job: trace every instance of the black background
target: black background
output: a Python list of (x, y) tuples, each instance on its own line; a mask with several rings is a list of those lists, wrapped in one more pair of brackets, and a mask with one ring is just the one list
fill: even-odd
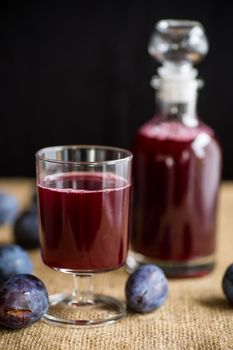
[(155, 23), (162, 18), (181, 18), (198, 20), (204, 25), (210, 42), (210, 51), (205, 60), (198, 67), (201, 76), (205, 81), (205, 88), (201, 90), (198, 105), (199, 114), (204, 121), (215, 129), (221, 142), (224, 156), (223, 178), (228, 179), (233, 178), (233, 159), (232, 155), (233, 143), (233, 63), (232, 16), (231, 3), (207, 1), (198, 2), (117, 0), (100, 1), (28, 2), (1, 2), (0, 35), (1, 42), (0, 69), (0, 176), (33, 176), (35, 172), (34, 152), (41, 147), (58, 144), (72, 144), (91, 143), (130, 147), (135, 130), (154, 114), (154, 92), (149, 84), (150, 79), (156, 72), (157, 65), (147, 53), (147, 45)]

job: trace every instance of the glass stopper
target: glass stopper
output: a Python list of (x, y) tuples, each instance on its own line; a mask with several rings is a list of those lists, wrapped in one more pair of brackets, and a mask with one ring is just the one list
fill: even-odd
[(155, 31), (150, 40), (148, 49), (151, 56), (158, 60), (161, 63), (166, 61), (178, 64), (187, 63), (195, 64), (203, 59), (208, 51), (208, 43), (203, 26), (199, 22), (187, 20), (176, 20), (173, 19), (169, 20), (160, 20), (155, 26)]

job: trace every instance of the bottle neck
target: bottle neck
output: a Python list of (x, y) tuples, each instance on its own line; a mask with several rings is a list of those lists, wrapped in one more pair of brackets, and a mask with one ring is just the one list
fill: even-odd
[(197, 126), (199, 122), (196, 110), (196, 98), (186, 102), (169, 102), (162, 100), (161, 99), (157, 97), (157, 103), (158, 111), (162, 121), (178, 121), (188, 127), (195, 127)]
[(194, 127), (198, 125), (198, 119), (196, 111), (197, 93), (198, 88), (201, 86), (202, 82), (198, 79), (196, 79), (197, 71), (188, 64), (178, 65), (169, 63), (171, 64), (166, 64), (158, 69), (158, 76), (152, 78), (151, 85), (157, 90), (156, 97), (158, 101), (159, 111), (163, 120), (177, 119), (189, 127)]

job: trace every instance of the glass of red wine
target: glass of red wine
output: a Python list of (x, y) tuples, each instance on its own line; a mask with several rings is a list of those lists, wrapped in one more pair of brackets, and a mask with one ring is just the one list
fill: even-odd
[(131, 174), (132, 154), (127, 150), (105, 146), (83, 145), (49, 147), (39, 150), (36, 155), (38, 199), (40, 230), (41, 253), (43, 262), (52, 269), (73, 275), (74, 286), (72, 292), (55, 294), (50, 296), (50, 307), (43, 320), (58, 325), (85, 326), (95, 326), (108, 323), (112, 323), (122, 318), (125, 314), (125, 305), (113, 297), (93, 293), (92, 278), (94, 274), (110, 271), (120, 268), (125, 262), (128, 250), (129, 236), (129, 220), (131, 185)]

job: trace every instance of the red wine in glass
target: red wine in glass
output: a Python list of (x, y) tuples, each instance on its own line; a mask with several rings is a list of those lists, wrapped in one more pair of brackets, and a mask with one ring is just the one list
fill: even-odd
[(44, 180), (44, 184), (38, 186), (39, 201), (40, 205), (41, 239), (42, 258), (45, 264), (55, 269), (60, 269), (68, 271), (92, 271), (97, 272), (115, 269), (124, 264), (128, 248), (128, 227), (130, 186), (125, 179), (108, 173), (92, 173), (88, 172), (84, 173), (69, 173), (49, 176)]

